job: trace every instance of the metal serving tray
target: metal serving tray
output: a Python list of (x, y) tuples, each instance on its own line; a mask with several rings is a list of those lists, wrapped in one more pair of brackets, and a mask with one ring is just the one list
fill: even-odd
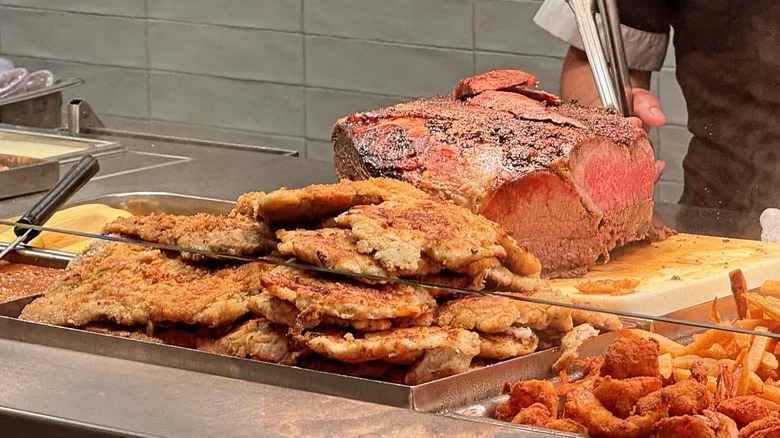
[[(32, 265), (51, 268), (64, 269), (74, 256), (72, 253), (40, 248), (26, 247), (18, 247), (6, 255), (3, 260), (7, 262)], [(0, 242), (0, 252), (10, 244), (4, 242)]]
[[(0, 153), (4, 152), (2, 146), (3, 140), (11, 142), (17, 142), (48, 145), (61, 148), (61, 151), (48, 157), (51, 161), (66, 162), (73, 161), (87, 154), (98, 156), (118, 152), (124, 149), (117, 142), (78, 137), (58, 133), (51, 130), (38, 129), (4, 124), (0, 124)], [(25, 155), (25, 153), (16, 153), (15, 155)], [(31, 150), (30, 155), (35, 154)]]
[(55, 129), (62, 125), (62, 115), (63, 93), (66, 89), (83, 84), (83, 80), (79, 78), (63, 78), (57, 80), (51, 86), (7, 97), (0, 99), (0, 121), (4, 123), (42, 128)]
[[(168, 345), (156, 344), (73, 329), (29, 322), (17, 319), (22, 307), (17, 300), (0, 304), (0, 338), (49, 346), (100, 355), (285, 387), (427, 412), (443, 412), (483, 400), (498, 391), (505, 381), (516, 381), (549, 372), (550, 366), (560, 354), (557, 348), (505, 361), (461, 374), (414, 386), (384, 382), (290, 366), (220, 355)], [(616, 334), (609, 333), (598, 337), (582, 346), (585, 355), (600, 354)], [(21, 300), (24, 305), (31, 301), (30, 297)]]
[(48, 189), (55, 185), (59, 178), (59, 165), (56, 161), (13, 155), (0, 154), (0, 165), (9, 168), (4, 170), (0, 170), (0, 199), (2, 199), (43, 191)]
[[(505, 381), (513, 381), (536, 377), (548, 378), (550, 368), (561, 352), (556, 348), (474, 369), (468, 372), (419, 385), (411, 386), (384, 382), (283, 365), (225, 356), (173, 346), (156, 344), (73, 329), (28, 322), (16, 319), (24, 306), (17, 301), (0, 304), (0, 338), (38, 344), (222, 376), (337, 396), (427, 412), (448, 412), (496, 396)], [(160, 213), (191, 214), (199, 212), (226, 213), (233, 207), (234, 202), (157, 192), (129, 192), (88, 199), (70, 205), (89, 203), (101, 203), (137, 214)], [(581, 350), (584, 355), (601, 354), (616, 334), (608, 333), (585, 342)], [(649, 327), (644, 321), (625, 321), (627, 325)]]
[[(509, 395), (500, 395), (501, 385), (495, 385), (485, 398), (469, 403), (454, 407), (442, 409), (439, 413), (445, 416), (470, 420), (483, 423), (503, 425), (521, 430), (544, 431), (554, 436), (577, 437), (581, 435), (562, 432), (525, 425), (518, 425), (493, 419), (497, 405), (508, 399)], [(555, 376), (550, 375), (549, 371), (557, 356), (551, 351), (542, 351), (523, 358), (534, 362), (535, 366), (530, 366), (507, 380), (513, 382), (521, 380), (540, 379), (558, 380)], [(649, 330), (663, 335), (679, 342), (686, 343), (690, 341), (692, 335), (704, 330), (691, 326), (660, 322), (650, 323)], [(670, 313), (664, 316), (680, 320), (700, 322), (708, 322), (710, 317), (711, 302), (708, 302)], [(581, 357), (605, 354), (610, 342), (617, 337), (617, 333), (608, 333), (586, 341), (580, 351)], [(717, 307), (720, 314), (724, 319), (737, 319), (737, 313), (734, 301), (728, 298), (718, 300)]]

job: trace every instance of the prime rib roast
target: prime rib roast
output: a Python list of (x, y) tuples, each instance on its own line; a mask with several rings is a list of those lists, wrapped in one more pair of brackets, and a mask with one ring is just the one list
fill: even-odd
[(451, 96), (427, 98), (343, 117), (336, 122), (332, 134), (335, 145), (335, 167), (339, 177), (353, 179), (383, 176), (404, 180), (426, 191), (471, 209), (503, 225), (541, 260), (545, 277), (572, 277), (582, 275), (599, 260), (608, 261), (610, 250), (630, 242), (661, 237), (665, 234), (654, 228), (652, 221), (655, 168), (653, 151), (646, 134), (613, 111), (583, 107), (573, 103), (561, 103), (556, 96), (537, 89), (535, 75), (518, 70), (495, 70), (460, 80)]

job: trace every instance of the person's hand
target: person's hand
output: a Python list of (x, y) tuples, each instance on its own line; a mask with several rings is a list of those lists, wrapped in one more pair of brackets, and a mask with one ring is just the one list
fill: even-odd
[[(642, 88), (633, 88), (633, 111), (635, 116), (627, 118), (630, 122), (647, 131), (652, 127), (657, 127), (665, 124), (665, 116), (662, 111), (659, 99), (653, 94), (647, 90)], [(656, 170), (655, 183), (659, 181), (666, 164), (663, 160), (656, 160), (655, 165)]]
[(657, 96), (645, 89), (641, 88), (633, 88), (633, 111), (636, 116), (627, 118), (636, 126), (647, 130), (651, 127), (657, 127), (665, 124), (665, 116), (662, 111), (660, 102)]

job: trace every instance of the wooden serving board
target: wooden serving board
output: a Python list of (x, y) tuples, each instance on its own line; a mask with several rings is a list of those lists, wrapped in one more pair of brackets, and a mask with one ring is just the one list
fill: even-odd
[[(716, 297), (731, 296), (728, 273), (732, 270), (741, 269), (745, 276), (748, 289), (758, 287), (767, 279), (780, 279), (780, 244), (756, 241), (687, 234), (679, 234), (660, 242), (635, 244), (615, 250), (609, 262), (596, 266), (582, 278), (551, 280), (552, 287), (580, 302), (595, 306), (652, 315), (660, 315), (708, 301)], [(625, 295), (594, 294), (582, 294), (575, 288), (576, 284), (586, 280), (597, 280), (602, 279), (633, 279), (639, 281), (634, 293)]]

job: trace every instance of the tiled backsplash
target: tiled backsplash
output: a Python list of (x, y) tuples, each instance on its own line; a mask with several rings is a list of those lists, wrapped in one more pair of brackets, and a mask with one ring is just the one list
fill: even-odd
[[(448, 93), (460, 77), (494, 68), (523, 68), (537, 73), (542, 87), (552, 92), (558, 89), (560, 66), (567, 46), (538, 28), (531, 20), (541, 2), (515, 0), (71, 0), (0, 0), (0, 54), (27, 68), (50, 68), (56, 75), (84, 77), (86, 84), (65, 96), (86, 98), (111, 127), (171, 132), (182, 135), (295, 149), (314, 159), (331, 159), (330, 129), (336, 118), (351, 113), (418, 97)], [(681, 161), (688, 143), (685, 106), (673, 72), (674, 58), (668, 55), (666, 68), (654, 78), (654, 90), (661, 96), (670, 124), (651, 134), (658, 156), (669, 164), (656, 193), (660, 200), (675, 202), (681, 189)]]

